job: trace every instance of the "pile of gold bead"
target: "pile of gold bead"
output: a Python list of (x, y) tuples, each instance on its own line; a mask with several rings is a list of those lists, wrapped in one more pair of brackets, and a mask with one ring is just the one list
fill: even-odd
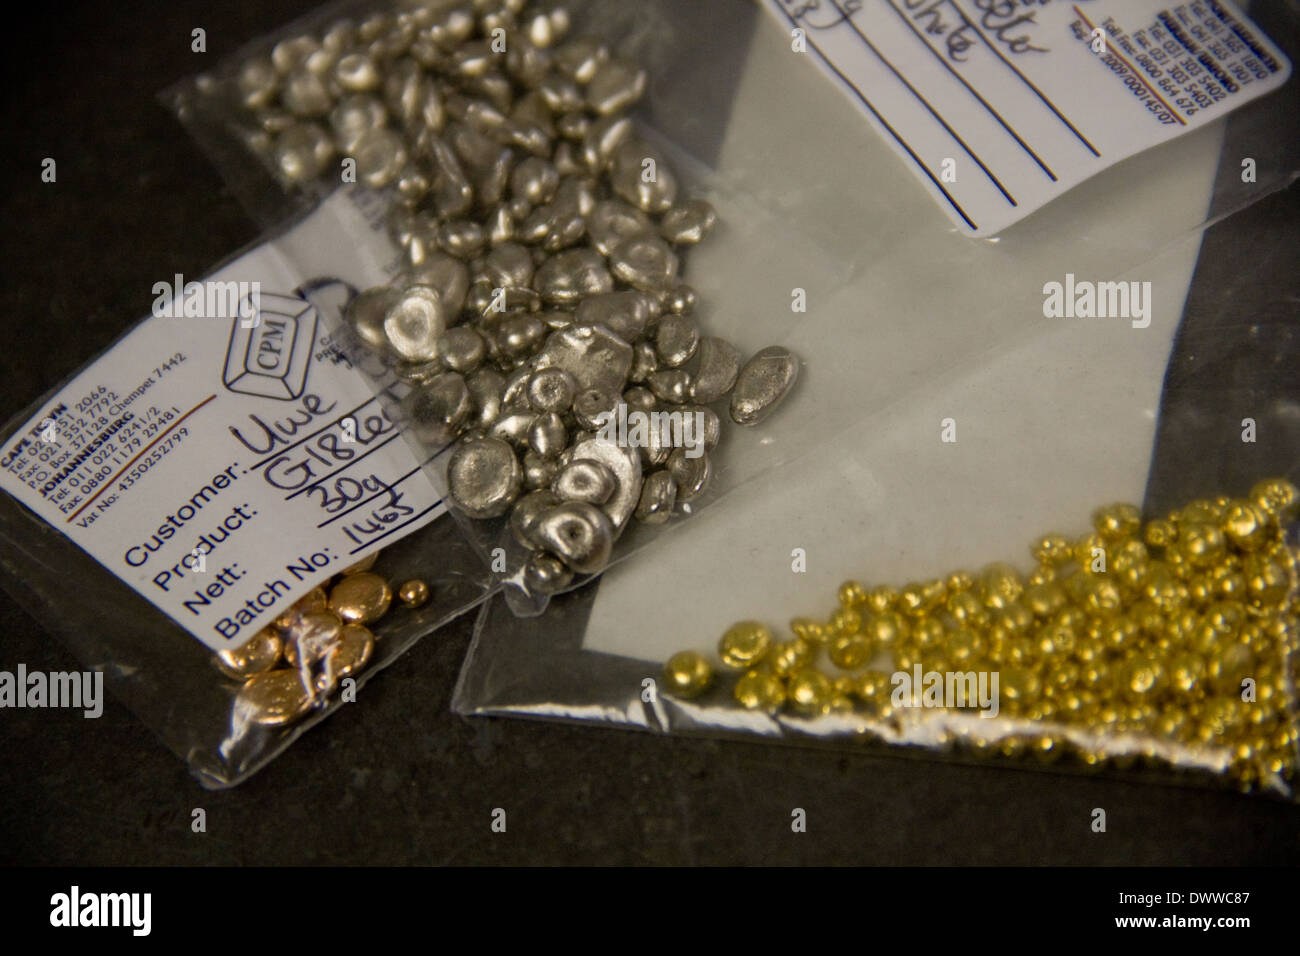
[[(735, 706), (771, 715), (853, 717), (863, 731), (899, 743), (936, 742), (935, 733), (917, 733), (922, 722), (939, 721), (939, 742), (976, 754), (1015, 756), (1031, 752), (1046, 762), (1065, 756), (1083, 766), (1128, 765), (1139, 759), (1228, 773), (1243, 789), (1286, 786), (1297, 770), (1297, 643), (1300, 625), (1296, 550), (1286, 542), (1286, 525), (1300, 509), (1300, 492), (1284, 478), (1256, 483), (1247, 497), (1196, 500), (1168, 516), (1144, 523), (1132, 505), (1105, 506), (1093, 514), (1093, 531), (1076, 539), (1052, 533), (1032, 543), (1035, 568), (1026, 576), (1004, 563), (895, 588), (847, 581), (838, 590), (838, 606), (825, 621), (801, 617), (790, 622), (793, 639), (778, 642), (765, 624), (741, 621), (723, 634), (717, 653)], [(892, 674), (912, 671), (919, 662), (924, 672), (998, 672), (1000, 712), (995, 720), (980, 720), (971, 707), (960, 711), (894, 707)], [(696, 698), (714, 686), (714, 663), (696, 651), (683, 651), (666, 662), (665, 681), (673, 697)]]
[[(250, 725), (279, 726), (291, 724), (322, 704), (337, 690), (342, 680), (361, 671), (373, 657), (376, 638), (370, 626), (386, 616), (393, 604), (394, 590), (387, 580), (371, 571), (378, 552), (344, 570), (337, 579), (302, 596), (272, 623), (240, 646), (217, 652), (214, 663), (225, 676), (240, 683), (231, 717), (240, 729)], [(428, 601), (430, 588), (423, 580), (414, 579), (399, 585), (396, 595), (401, 605), (414, 610)]]

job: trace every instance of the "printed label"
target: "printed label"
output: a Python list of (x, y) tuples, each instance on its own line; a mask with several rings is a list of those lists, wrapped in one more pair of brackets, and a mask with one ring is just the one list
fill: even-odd
[(169, 308), (167, 301), (45, 404), (40, 413), (5, 441), (0, 456), (0, 486), (65, 534), (213, 650), (238, 644), (264, 626), (297, 597), (338, 571), (432, 521), (444, 509), (420, 463), (363, 378), (332, 341), (314, 303), (341, 307), (354, 289), (381, 282), (391, 267), (379, 237), (345, 193), (339, 193), (289, 233), (255, 249), (196, 285), (256, 289), (253, 299), (227, 296), (224, 310)]
[(1225, 0), (1074, 0), (767, 0), (769, 6), (791, 32), (791, 51), (805, 54), (833, 79), (907, 163), (963, 231), (971, 236), (992, 236), (1112, 164), (1208, 122), (1282, 85), (1290, 74), (1290, 62), (1251, 21)]

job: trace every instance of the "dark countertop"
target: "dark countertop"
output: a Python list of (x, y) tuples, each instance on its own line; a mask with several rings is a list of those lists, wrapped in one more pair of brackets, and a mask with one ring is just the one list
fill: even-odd
[[(679, 739), (513, 720), (462, 720), (449, 712), (451, 691), (474, 619), (471, 614), (424, 641), (365, 688), (363, 706), (341, 710), (245, 785), (227, 792), (204, 792), (147, 729), (111, 698), (97, 721), (69, 711), (0, 711), (0, 738), (7, 778), (0, 792), (0, 861), (29, 864), (559, 863), (1172, 864), (1294, 864), (1300, 860), (1300, 810), (1275, 800), (1131, 781), (833, 753), (765, 744)], [(206, 158), (155, 98), (160, 89), (315, 6), (311, 0), (256, 6), (184, 2), (35, 7), (7, 57), (2, 203), (7, 280), (0, 292), (0, 315), (10, 338), (0, 390), (6, 419), (96, 354), (148, 308), (153, 281), (176, 272), (197, 275), (259, 235)], [(79, 663), (5, 594), (0, 593), (0, 669), (77, 670)], [(41, 159), (58, 159), (58, 184), (40, 183)], [(494, 835), (489, 825), (495, 807), (508, 809), (508, 833)], [(208, 53), (190, 53), (190, 30), (207, 29)], [(1108, 831), (1097, 835), (1089, 826), (1094, 807), (1107, 809)], [(790, 832), (793, 807), (808, 811), (807, 833)], [(207, 811), (207, 833), (190, 832), (191, 810)]]

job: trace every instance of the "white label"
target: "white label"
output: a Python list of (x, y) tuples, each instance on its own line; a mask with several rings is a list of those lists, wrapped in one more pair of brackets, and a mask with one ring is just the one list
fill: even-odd
[(973, 237), (995, 234), (1110, 165), (1213, 120), (1286, 82), (1290, 61), (1258, 28), (1225, 0), (1076, 0), (768, 0), (768, 5), (791, 32), (791, 52), (809, 57), (839, 85), (913, 170), (962, 230)]
[(52, 398), (40, 413), (5, 441), (0, 459), (0, 486), (71, 539), (213, 650), (238, 644), (264, 626), (297, 597), (348, 565), (431, 522), (444, 508), (411, 448), (385, 414), (360, 371), (352, 368), (331, 340), (321, 315), (297, 290), (309, 287), (313, 301), (343, 304), (349, 291), (384, 281), (391, 248), (342, 191), (288, 233), (255, 249), (201, 281), (156, 297), (153, 313)]

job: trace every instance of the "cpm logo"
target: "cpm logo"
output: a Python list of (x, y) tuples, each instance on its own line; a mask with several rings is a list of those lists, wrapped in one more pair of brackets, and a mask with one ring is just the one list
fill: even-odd
[(318, 317), (316, 308), (300, 296), (264, 293), (254, 302), (241, 303), (240, 314), (233, 321), (224, 369), (223, 381), (227, 389), (233, 392), (283, 400), (296, 400), (304, 391), (317, 331)]

